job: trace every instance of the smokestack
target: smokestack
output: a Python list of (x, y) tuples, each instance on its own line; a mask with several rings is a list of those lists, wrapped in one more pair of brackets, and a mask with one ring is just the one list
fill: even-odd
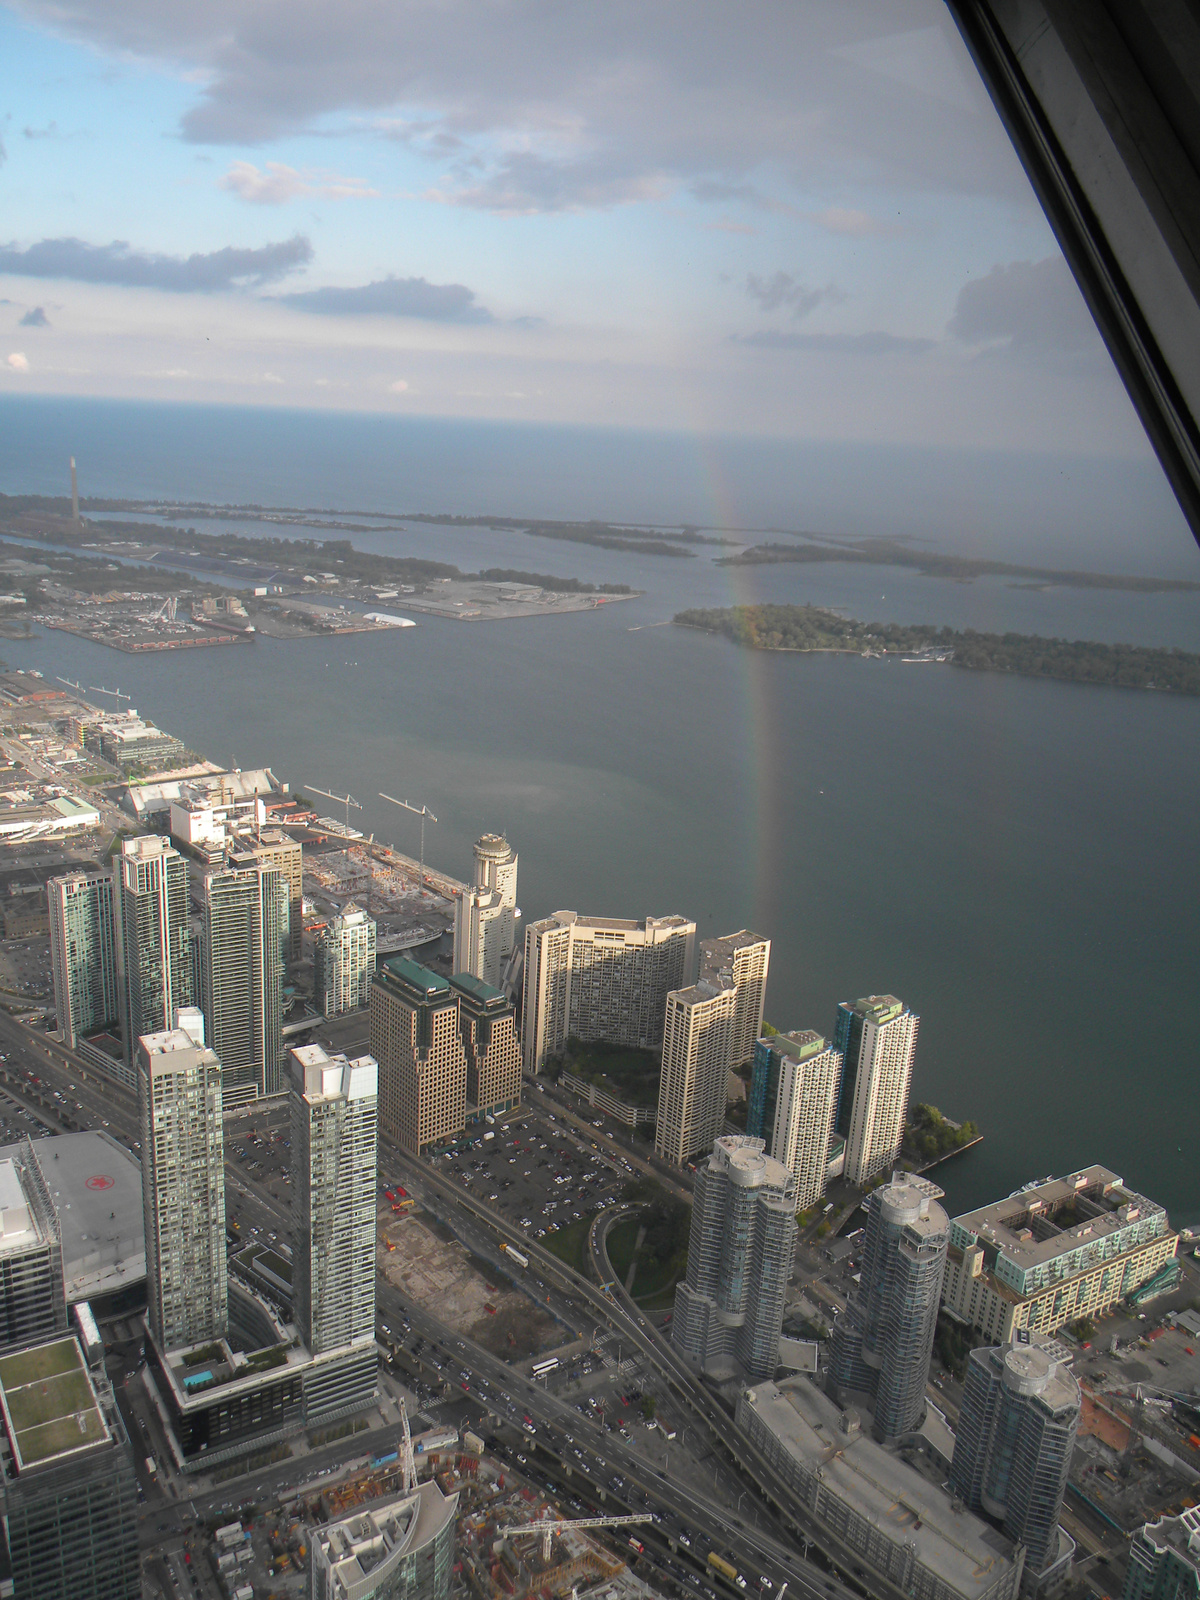
[(70, 457), (72, 508), (72, 517), (77, 524), (80, 520), (79, 513), (79, 500), (75, 457)]

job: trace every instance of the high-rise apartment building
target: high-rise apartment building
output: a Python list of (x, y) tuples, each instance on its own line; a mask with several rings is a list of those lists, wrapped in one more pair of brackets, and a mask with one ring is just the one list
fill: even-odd
[(680, 1166), (712, 1148), (724, 1126), (733, 1024), (737, 997), (735, 988), (705, 982), (667, 994), (655, 1140), (656, 1152), (665, 1160)]
[(505, 1111), (519, 1104), (522, 1078), (521, 1046), (517, 1035), (513, 1004), (504, 992), (469, 974), (461, 973), (450, 977), (451, 988), (458, 997), (460, 1029), (466, 1060), (466, 1089), (467, 1115), (474, 1117)]
[(747, 1135), (764, 1138), (771, 1156), (790, 1169), (796, 1181), (797, 1210), (807, 1209), (825, 1193), (829, 1165), (830, 1148), (843, 1064), (841, 1053), (815, 1031), (806, 1030), (785, 1034), (774, 1034), (756, 1041), (747, 1119)]
[(950, 1473), (950, 1487), (970, 1508), (995, 1520), (1009, 1539), (1026, 1548), (1025, 1587), (1031, 1591), (1046, 1584), (1069, 1560), (1075, 1546), (1058, 1527), (1081, 1411), (1081, 1388), (1069, 1369), (1070, 1351), (1041, 1335), (1021, 1329), (1011, 1343), (970, 1352)]
[(495, 834), (485, 834), (474, 845), (474, 884), (456, 896), (454, 938), (454, 970), (479, 978), (495, 988), (500, 988), (509, 961), (516, 946), (517, 924), (520, 914), (516, 901), (518, 859), (505, 838)]
[(525, 1073), (536, 1074), (547, 1059), (558, 1056), (570, 1035), (585, 1041), (603, 1040), (630, 1046), (655, 1049), (662, 1043), (667, 993), (685, 985), (694, 967), (695, 923), (676, 915), (638, 921), (580, 916), (572, 911), (560, 911), (526, 928), (522, 1037)]
[(344, 1518), (312, 1528), (312, 1600), (448, 1600), (452, 1578), (458, 1496), (444, 1496), (438, 1484), (431, 1479), (416, 1484), (411, 1492), (374, 1501)]
[(318, 1043), (291, 1050), (291, 1148), (294, 1196), (293, 1307), (301, 1337), (310, 1353), (318, 1356), (349, 1345), (373, 1343), (375, 1336), (377, 1103), (379, 1071), (371, 1055), (349, 1060), (345, 1055), (329, 1056)]
[(4, 1522), (12, 1570), (10, 1593), (18, 1600), (140, 1600), (142, 1593), (137, 1516), (137, 1486), (130, 1443), (103, 1368), (89, 1371), (75, 1337), (64, 1337), (0, 1357), (0, 1406), (6, 1438), (4, 1465)]
[(371, 1052), (379, 1064), (380, 1114), (383, 1125), (405, 1150), (416, 1155), (428, 1146), (457, 1135), (465, 1127), (467, 1060), (460, 1029), (458, 995), (447, 980), (403, 956), (383, 961), (371, 980), (369, 998)]
[(214, 1051), (179, 1029), (147, 1035), (138, 1041), (137, 1058), (147, 1276), (148, 1320), (151, 1335), (162, 1352), (223, 1337), (227, 1328), (227, 1294), (221, 1064)]
[(697, 1174), (690, 1231), (686, 1281), (676, 1289), (672, 1342), (687, 1360), (703, 1371), (736, 1363), (751, 1381), (771, 1377), (776, 1369), (787, 1285), (791, 1274), (795, 1234), (794, 1180), (789, 1170), (763, 1153), (763, 1141), (742, 1136), (721, 1136)]
[(699, 982), (733, 986), (737, 994), (730, 1038), (730, 1068), (736, 1069), (752, 1061), (755, 1043), (762, 1034), (771, 941), (743, 928), (738, 933), (700, 942)]
[(1200, 1593), (1200, 1507), (1184, 1510), (1179, 1516), (1162, 1516), (1156, 1522), (1143, 1525), (1133, 1536), (1130, 1546), (1126, 1578), (1121, 1600), (1194, 1600)]
[(861, 1280), (834, 1324), (830, 1346), (829, 1385), (839, 1404), (861, 1399), (873, 1413), (875, 1434), (885, 1441), (916, 1431), (925, 1413), (925, 1396), (947, 1250), (949, 1221), (938, 1201), (944, 1192), (924, 1178), (896, 1171), (888, 1184), (872, 1191), (865, 1204), (866, 1220), (861, 1257)]
[(233, 868), (245, 869), (258, 865), (278, 872), (286, 885), (288, 904), (288, 931), (284, 952), (285, 960), (295, 962), (300, 961), (303, 924), (303, 853), (301, 843), (278, 829), (260, 829), (251, 843), (240, 841), (237, 848), (230, 853), (229, 863)]
[(47, 886), (51, 956), (58, 1032), (67, 1045), (73, 1049), (79, 1036), (119, 1024), (120, 1012), (112, 877), (106, 873), (76, 873), (50, 880)]
[(351, 901), (347, 903), (341, 914), (330, 918), (325, 929), (317, 937), (314, 950), (314, 1002), (327, 1018), (365, 1007), (367, 1003), (370, 980), (376, 965), (376, 925), (373, 918)]
[(59, 1220), (31, 1140), (27, 1137), (6, 1149), (0, 1157), (0, 1351), (31, 1344), (65, 1333), (68, 1324)]
[(132, 1077), (140, 1037), (174, 1029), (178, 1008), (194, 1004), (198, 998), (193, 992), (187, 863), (166, 837), (140, 836), (122, 842), (120, 854), (114, 858), (114, 914), (117, 950), (118, 991), (125, 1059)]
[(953, 1220), (943, 1298), (949, 1313), (997, 1343), (1008, 1343), (1019, 1328), (1049, 1335), (1076, 1318), (1108, 1315), (1126, 1296), (1169, 1289), (1180, 1271), (1176, 1256), (1178, 1241), (1162, 1205), (1131, 1189), (1117, 1174), (1101, 1166), (1091, 1166), (1057, 1179), (1045, 1180)]
[(224, 1103), (230, 1108), (283, 1090), (282, 1020), (285, 949), (288, 923), (288, 888), (278, 870), (258, 865), (207, 873), (199, 886), (203, 919), (202, 998), (207, 1040), (221, 1062)]
[(839, 1004), (833, 1044), (844, 1056), (843, 1078), (835, 1131), (846, 1138), (845, 1176), (852, 1185), (864, 1186), (891, 1166), (900, 1152), (908, 1106), (919, 1018), (893, 995), (875, 995)]

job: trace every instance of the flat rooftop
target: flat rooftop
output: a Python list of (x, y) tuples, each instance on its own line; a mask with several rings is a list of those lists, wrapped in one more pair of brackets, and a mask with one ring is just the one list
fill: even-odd
[(76, 1339), (68, 1337), (0, 1358), (0, 1403), (18, 1474), (33, 1467), (59, 1463), (65, 1458), (109, 1441), (111, 1436)]
[[(145, 1280), (146, 1263), (140, 1165), (125, 1147), (103, 1131), (82, 1131), (34, 1140), (34, 1152), (57, 1213), (61, 1237), (67, 1304), (100, 1297)], [(12, 1158), (21, 1146), (0, 1147), (0, 1162)]]
[(761, 1419), (793, 1458), (809, 1471), (821, 1471), (825, 1488), (880, 1530), (887, 1541), (912, 1546), (917, 1560), (964, 1597), (982, 1596), (995, 1585), (1003, 1565), (1012, 1561), (1013, 1545), (913, 1467), (862, 1432), (849, 1436), (842, 1427), (844, 1413), (808, 1380), (800, 1377), (780, 1385), (764, 1382), (745, 1392), (743, 1403)]
[(341, 1520), (311, 1529), (314, 1565), (318, 1563), (328, 1571), (328, 1593), (331, 1600), (343, 1600), (365, 1592), (368, 1579), (383, 1585), (407, 1554), (428, 1545), (455, 1515), (459, 1496), (445, 1497), (436, 1483), (430, 1480), (415, 1485), (412, 1493), (378, 1501)]
[(1096, 1241), (1148, 1217), (1161, 1217), (1166, 1228), (1165, 1208), (1126, 1187), (1120, 1176), (1097, 1164), (1063, 1177), (1034, 1184), (1010, 1196), (954, 1219), (954, 1228), (998, 1249), (1024, 1270)]

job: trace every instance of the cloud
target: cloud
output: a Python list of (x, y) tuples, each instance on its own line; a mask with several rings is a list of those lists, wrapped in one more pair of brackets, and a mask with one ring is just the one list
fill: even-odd
[(900, 231), (896, 225), (884, 224), (866, 212), (853, 208), (831, 206), (822, 211), (810, 214), (810, 219), (826, 231), (838, 235), (858, 237), (896, 233)]
[(263, 171), (250, 162), (238, 160), (232, 163), (229, 169), (219, 181), (219, 187), (235, 193), (248, 202), (259, 204), (276, 205), (301, 197), (314, 196), (332, 200), (378, 197), (379, 191), (370, 187), (366, 180), (313, 170), (301, 171), (281, 163), (267, 162)]
[(51, 326), (43, 307), (36, 306), (25, 313), (19, 320), (19, 326), (35, 328), (42, 328)]
[(960, 292), (947, 331), (953, 337), (969, 345), (992, 345), (1034, 354), (1053, 352), (1074, 354), (1100, 352), (1100, 337), (1064, 260), (1056, 255), (1037, 262), (1019, 261), (993, 267), (985, 276), (968, 282)]
[(256, 248), (227, 247), (208, 253), (196, 253), (186, 258), (134, 251), (124, 240), (97, 246), (76, 238), (46, 239), (22, 249), (13, 244), (0, 247), (0, 273), (41, 278), (59, 278), (92, 283), (154, 288), (176, 292), (215, 291), (272, 282), (312, 260), (313, 250), (307, 238), (297, 234), (290, 239)]
[(880, 356), (906, 353), (919, 354), (933, 348), (937, 342), (930, 338), (897, 336), (883, 331), (871, 331), (860, 333), (785, 333), (772, 330), (762, 330), (748, 335), (736, 336), (737, 342), (754, 348), (778, 350), (800, 350), (814, 353), (847, 354), (863, 356)]
[(28, 140), (34, 140), (60, 137), (56, 121), (52, 120), (43, 128), (36, 128), (28, 125), (23, 128), (23, 136)]
[(490, 312), (476, 303), (475, 292), (461, 284), (434, 284), (422, 277), (389, 278), (354, 287), (325, 287), (271, 297), (301, 310), (326, 315), (377, 315), (463, 323), (487, 323), (494, 320)]
[(479, 162), (470, 160), (459, 163), (449, 181), (426, 192), (424, 199), (495, 212), (502, 215), (525, 215), (587, 209), (609, 209), (616, 205), (661, 198), (669, 191), (670, 181), (664, 173), (639, 171), (629, 162), (603, 154), (574, 159), (562, 159), (524, 150), (506, 156), (480, 181), (476, 178)]
[(840, 301), (846, 297), (832, 284), (819, 288), (811, 288), (799, 282), (792, 274), (779, 270), (767, 279), (754, 274), (748, 275), (745, 285), (746, 293), (760, 304), (763, 310), (769, 312), (786, 307), (790, 308), (794, 318), (801, 319), (823, 301)]
[(388, 386), (391, 393), (403, 393), (408, 391), (409, 385), (407, 381), (402, 379), (397, 379)]
[(28, 373), (30, 369), (30, 364), (25, 354), (20, 352), (13, 352), (8, 355), (6, 365), (12, 370), (23, 373)]
[(396, 4), (394, 0), (340, 0), (339, 5), (255, 5), (233, 0), (19, 0), (21, 15), (119, 57), (153, 61), (197, 86), (181, 130), (191, 142), (247, 146), (314, 129), (329, 131), (339, 118), (381, 127), (441, 162), (462, 154), (481, 162), (477, 182), (452, 172), (461, 202), (507, 209), (613, 204), (640, 197), (647, 183), (828, 191), (836, 183), (1014, 197), (1030, 205), (1027, 186), (957, 33), (936, 0), (858, 0), (854, 6), (811, 0), (759, 0), (752, 25), (724, 0), (613, 0), (605, 7), (563, 0), (548, 8), (534, 0), (444, 0), (438, 4)]

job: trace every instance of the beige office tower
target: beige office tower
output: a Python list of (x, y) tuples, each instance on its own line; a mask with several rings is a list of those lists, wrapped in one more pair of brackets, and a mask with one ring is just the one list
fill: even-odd
[(522, 1078), (521, 1048), (516, 1032), (513, 1004), (505, 993), (468, 974), (455, 974), (449, 981), (458, 998), (461, 1036), (466, 1054), (467, 1072), (466, 1096), (468, 1114), (475, 1117), (509, 1110), (519, 1104)]
[(642, 921), (581, 916), (574, 911), (560, 911), (529, 926), (526, 931), (522, 1033), (525, 1072), (532, 1075), (561, 1052), (569, 1036), (657, 1050), (662, 1042), (667, 994), (684, 986), (693, 971), (696, 925), (682, 916), (649, 917)]
[(258, 864), (278, 871), (287, 887), (288, 907), (288, 931), (285, 952), (286, 959), (293, 962), (300, 961), (303, 915), (303, 855), (301, 843), (289, 837), (279, 829), (262, 829), (251, 845), (241, 846), (230, 854), (230, 866), (246, 867)]
[(834, 1043), (844, 1056), (843, 1080), (836, 1129), (847, 1139), (844, 1176), (852, 1184), (862, 1187), (882, 1172), (890, 1170), (900, 1151), (908, 1106), (919, 1018), (893, 995), (874, 995), (839, 1004)]
[(373, 1343), (375, 1336), (375, 1254), (378, 1064), (369, 1054), (350, 1061), (345, 1055), (329, 1056), (318, 1043), (290, 1051), (291, 1149), (294, 1192), (293, 1285), (295, 1319), (306, 1348), (313, 1356), (356, 1344)]
[(744, 929), (734, 934), (700, 942), (699, 981), (727, 986), (732, 981), (737, 994), (730, 1044), (731, 1054), (729, 1066), (734, 1069), (752, 1062), (755, 1044), (762, 1032), (770, 952), (770, 940)]
[(369, 991), (370, 1049), (380, 1068), (380, 1116), (385, 1128), (407, 1152), (414, 1154), (462, 1132), (465, 1126), (467, 1061), (460, 1030), (458, 997), (448, 981), (406, 957), (395, 957), (380, 964), (372, 978)]
[(162, 1352), (224, 1337), (227, 1330), (227, 1294), (221, 1064), (213, 1051), (181, 1028), (139, 1038), (136, 1055), (141, 1133), (149, 1331)]
[(486, 833), (474, 845), (475, 877), (474, 885), (456, 896), (453, 970), (481, 979), (495, 989), (500, 987), (509, 961), (516, 946), (516, 928), (520, 913), (516, 903), (518, 859), (508, 842), (500, 835)]
[(774, 1068), (774, 1106), (768, 1153), (792, 1173), (796, 1181), (796, 1209), (804, 1211), (824, 1195), (827, 1181), (830, 1146), (842, 1072), (842, 1054), (815, 1031), (805, 1030), (760, 1040), (755, 1052), (755, 1077), (759, 1074), (760, 1061), (765, 1057)]
[(733, 983), (703, 981), (690, 988), (674, 991), (667, 995), (656, 1129), (656, 1152), (665, 1160), (680, 1166), (709, 1151), (723, 1131), (727, 1098), (727, 1083), (738, 994)]

